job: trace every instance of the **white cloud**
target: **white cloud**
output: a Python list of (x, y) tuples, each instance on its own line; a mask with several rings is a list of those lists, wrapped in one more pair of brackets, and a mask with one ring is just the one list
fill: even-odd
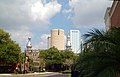
[(47, 21), (57, 13), (60, 12), (61, 9), (61, 5), (57, 3), (59, 2), (55, 1), (51, 2), (45, 4), (44, 6), (43, 3), (42, 3), (40, 1), (36, 2), (36, 3), (32, 5), (31, 9), (32, 15), (35, 21), (36, 20), (38, 19), (39, 20)]
[(65, 9), (64, 8), (63, 13), (67, 14), (72, 12), (72, 9)]
[[(62, 5), (57, 2), (57, 0), (47, 2), (42, 0), (10, 0), (12, 1), (6, 0), (0, 0), (0, 27), (11, 33), (12, 37), (11, 35), (12, 39), (13, 39), (18, 43), (19, 43), (22, 48), (26, 48), (22, 46), (25, 46), (26, 42), (28, 37), (33, 37), (36, 30), (37, 31), (44, 30), (46, 27), (47, 29), (50, 24), (51, 24), (50, 19), (56, 14), (61, 11), (61, 7)], [(44, 46), (44, 45), (42, 45), (45, 41), (41, 38), (42, 41), (40, 42), (40, 46), (43, 46), (43, 47), (40, 48), (44, 48)], [(38, 36), (36, 36), (34, 37), (38, 38)], [(33, 40), (35, 40), (34, 38)]]
[(72, 8), (68, 8), (70, 9), (65, 9), (61, 12), (68, 18), (66, 19), (71, 19), (71, 18), (73, 15), (72, 16), (73, 10)]
[(76, 6), (76, 4), (79, 4), (80, 0), (69, 0), (70, 7), (71, 6)]
[(22, 25), (26, 25), (25, 26), (37, 29), (39, 28), (42, 29), (47, 27), (51, 24), (50, 19), (61, 10), (61, 6), (56, 0), (54, 1), (49, 1), (48, 3), (44, 2), (43, 4), (42, 0), (18, 0), (6, 1), (2, 0), (4, 1), (0, 1), (0, 12), (1, 10), (0, 17), (0, 24), (2, 28), (7, 29), (20, 29), (18, 28)]
[(71, 18), (76, 26), (78, 26), (83, 25), (81, 26), (86, 25), (95, 25), (99, 24), (104, 23), (103, 19), (104, 21), (104, 15), (105, 11), (109, 4), (110, 6), (111, 2), (112, 1), (102, 0), (97, 1), (99, 0), (70, 0), (69, 3), (70, 7), (72, 8), (74, 12), (74, 16), (72, 17)]
[(40, 42), (32, 48), (35, 49), (47, 49), (47, 43), (48, 39), (47, 41), (48, 36), (51, 36), (48, 34), (42, 34), (40, 37)]
[(8, 31), (10, 34), (12, 39), (15, 40), (16, 40), (17, 43), (19, 43), (23, 51), (23, 48), (27, 47), (26, 46), (27, 41), (28, 37), (33, 37), (33, 33), (29, 31), (29, 28), (24, 26), (23, 26), (19, 28), (20, 29), (16, 31), (14, 30), (8, 30)]
[(11, 36), (13, 39), (24, 40), (22, 39), (26, 40), (28, 37), (32, 37), (33, 36), (32, 32), (30, 32), (28, 27), (23, 26), (17, 31), (11, 30), (9, 31), (11, 35)]
[(47, 38), (51, 35), (47, 34), (42, 34), (40, 38), (42, 40), (40, 41), (46, 42), (48, 41), (46, 41), (47, 39)]

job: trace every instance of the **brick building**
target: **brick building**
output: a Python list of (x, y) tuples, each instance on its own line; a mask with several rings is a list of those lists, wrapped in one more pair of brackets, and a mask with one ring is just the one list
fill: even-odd
[(114, 27), (120, 27), (120, 1), (113, 1), (113, 2), (112, 6), (107, 8), (106, 13), (104, 18), (105, 20), (106, 28), (107, 30)]

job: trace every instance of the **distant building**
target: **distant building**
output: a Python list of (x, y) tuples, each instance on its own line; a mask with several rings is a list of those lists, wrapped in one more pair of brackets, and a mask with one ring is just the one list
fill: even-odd
[(114, 0), (111, 8), (109, 8), (111, 7), (107, 8), (106, 13), (104, 19), (105, 17), (105, 21), (106, 27), (108, 29), (115, 27), (120, 27), (120, 1), (116, 1)]
[(66, 40), (67, 38), (66, 43), (66, 50), (72, 50), (71, 46), (72, 48), (70, 40), (70, 36), (69, 33), (67, 37)]
[[(25, 71), (29, 70), (29, 65), (28, 58), (30, 58), (34, 60), (32, 61), (36, 64), (37, 62), (38, 65), (37, 66), (39, 70), (39, 61), (37, 61), (37, 60), (39, 56), (39, 50), (34, 50), (32, 49), (31, 38), (28, 38), (28, 41), (26, 45), (25, 54), (26, 55), (25, 60), (25, 64), (24, 62), (25, 66), (24, 64), (24, 70), (27, 70)], [(35, 64), (34, 69), (36, 66)]]
[(50, 40), (52, 41), (48, 44), (52, 45), (49, 47), (51, 47), (55, 46), (58, 50), (64, 50), (64, 44), (65, 40), (64, 35), (64, 30), (62, 29), (52, 29), (51, 32), (51, 39), (49, 39), (50, 42)]
[(71, 47), (73, 52), (75, 53), (79, 53), (81, 49), (79, 48), (81, 48), (80, 45), (80, 34), (79, 30), (70, 30), (70, 33), (69, 31), (71, 45), (73, 47)]
[(111, 27), (111, 23), (110, 14), (109, 16), (110, 10), (112, 8), (108, 7), (106, 11), (104, 19), (105, 19), (106, 30), (109, 30)]
[(84, 45), (82, 44), (84, 44), (84, 40), (82, 39), (80, 39), (80, 45), (81, 53), (84, 49)]
[(27, 56), (28, 56), (34, 60), (38, 58), (39, 54), (39, 50), (34, 50), (32, 49), (31, 38), (28, 38), (28, 41), (26, 45), (26, 49), (25, 52)]
[(48, 36), (47, 40), (48, 44), (48, 50), (51, 46), (51, 37)]
[(26, 45), (27, 51), (31, 52), (32, 49), (30, 48), (32, 48), (31, 39), (29, 36), (28, 41)]
[(32, 52), (31, 54), (32, 50), (31, 38), (29, 37), (27, 42), (25, 52), (26, 56), (30, 57), (31, 59), (32, 56)]

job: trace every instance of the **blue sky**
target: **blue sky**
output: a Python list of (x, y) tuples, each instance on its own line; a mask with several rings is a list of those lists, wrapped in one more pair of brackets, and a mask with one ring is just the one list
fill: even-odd
[(0, 17), (0, 27), (11, 34), (11, 38), (20, 44), (21, 49), (24, 50), (25, 47), (27, 42), (27, 38), (31, 36), (32, 40), (33, 49), (46, 49), (47, 45), (47, 38), (50, 34), (50, 30), (54, 28), (60, 28), (65, 30), (65, 35), (67, 34), (70, 29), (76, 29), (80, 30), (82, 36), (84, 34), (92, 28), (105, 29), (104, 21), (104, 17), (105, 13), (107, 7), (111, 6), (112, 2), (113, 1), (105, 0), (64, 0), (0, 0), (0, 12), (1, 10)]

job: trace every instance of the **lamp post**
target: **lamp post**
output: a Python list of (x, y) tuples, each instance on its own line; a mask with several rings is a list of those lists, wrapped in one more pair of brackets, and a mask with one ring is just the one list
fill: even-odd
[(23, 61), (21, 65), (21, 71), (23, 75), (24, 69), (24, 59), (23, 57)]

